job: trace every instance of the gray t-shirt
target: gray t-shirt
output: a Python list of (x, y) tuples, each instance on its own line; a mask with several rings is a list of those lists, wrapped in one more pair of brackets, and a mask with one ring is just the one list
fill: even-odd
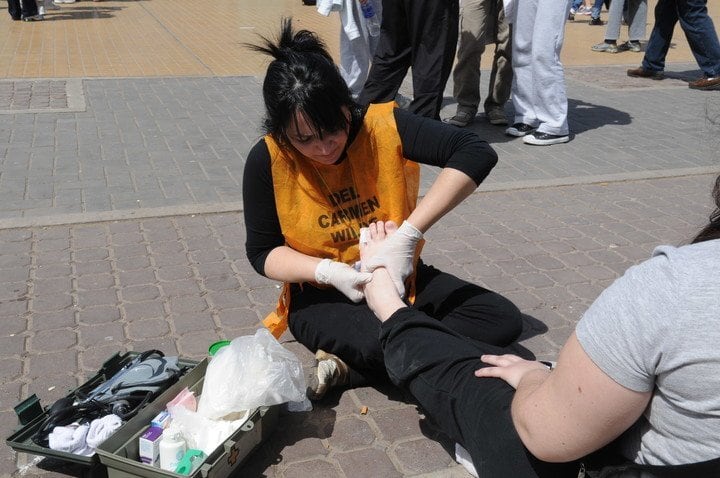
[(656, 248), (651, 259), (629, 269), (599, 296), (577, 325), (576, 333), (581, 346), (597, 366), (619, 384), (634, 391), (654, 391), (651, 400), (638, 425), (623, 437), (623, 447), (628, 458), (638, 463), (658, 465), (691, 463), (720, 457), (720, 239), (676, 248), (667, 245)]

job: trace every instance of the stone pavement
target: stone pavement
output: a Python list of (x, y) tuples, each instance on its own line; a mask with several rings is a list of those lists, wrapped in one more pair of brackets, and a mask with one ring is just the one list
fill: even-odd
[[(239, 42), (253, 40), (242, 21), (267, 32), (281, 13), (293, 13), (301, 24), (335, 35), (338, 29), (298, 2), (283, 1), (262, 10), (263, 2), (247, 0), (245, 15), (229, 0), (218, 2), (230, 13), (211, 26), (204, 25), (198, 2), (155, 0), (151, 2), (83, 2), (64, 7), (56, 21), (33, 24), (2, 22), (3, 43), (0, 58), (9, 58), (0, 86), (0, 433), (7, 438), (17, 425), (12, 406), (34, 392), (48, 405), (93, 374), (116, 351), (155, 349), (200, 360), (212, 341), (253, 333), (276, 300), (278, 285), (255, 274), (245, 259), (241, 185), (245, 154), (260, 135), (262, 63), (239, 51)], [(684, 81), (699, 74), (679, 34), (669, 78), (661, 82), (629, 79), (623, 70), (640, 62), (638, 54), (590, 55), (586, 24), (568, 24), (566, 71), (573, 142), (545, 148), (526, 146), (479, 119), (471, 127), (498, 150), (501, 161), (480, 189), (427, 233), (426, 262), (508, 295), (526, 313), (526, 330), (516, 350), (552, 360), (584, 310), (607, 285), (631, 265), (645, 259), (659, 243), (682, 244), (704, 223), (710, 211), (709, 191), (718, 166), (717, 128), (706, 121), (720, 112), (719, 93), (690, 91)], [(282, 430), (250, 460), (242, 476), (293, 477), (468, 477), (447, 451), (448, 443), (429, 425), (409, 399), (396, 390), (364, 387), (331, 396), (310, 413), (284, 415)], [(78, 469), (46, 470), (47, 462), (0, 447), (0, 476), (63, 476)], [(288, 334), (281, 339), (309, 367), (313, 357)], [(423, 170), (423, 190), (430, 184), (436, 172)], [(443, 116), (453, 112), (449, 85)], [(73, 50), (82, 68), (63, 56)], [(147, 54), (142, 63), (135, 53), (141, 46)], [(47, 47), (53, 39), (69, 49)], [(718, 5), (712, 4), (714, 19), (718, 23)], [(73, 43), (84, 34), (93, 41)], [(166, 58), (153, 56), (164, 48)]]

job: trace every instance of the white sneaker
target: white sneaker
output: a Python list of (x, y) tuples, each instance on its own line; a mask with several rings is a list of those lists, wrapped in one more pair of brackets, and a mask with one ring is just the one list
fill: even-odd
[(570, 141), (569, 135), (555, 135), (536, 131), (523, 137), (523, 141), (525, 144), (538, 145), (542, 146), (547, 145), (552, 145), (557, 144), (566, 143)]

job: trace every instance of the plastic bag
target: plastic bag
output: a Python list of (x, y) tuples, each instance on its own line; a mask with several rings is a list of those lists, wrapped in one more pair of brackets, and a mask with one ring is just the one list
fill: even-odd
[(234, 412), (289, 402), (300, 402), (305, 400), (306, 385), (300, 361), (293, 353), (285, 349), (271, 334), (267, 329), (261, 328), (252, 336), (243, 336), (235, 338), (229, 345), (220, 349), (209, 363), (206, 371), (203, 388), (198, 404), (198, 412), (207, 418), (218, 419)]
[(203, 416), (198, 413), (187, 409), (181, 406), (176, 406), (168, 408), (172, 418), (172, 426), (177, 428), (182, 434), (189, 448), (202, 450), (208, 456), (225, 440), (229, 437), (249, 419), (249, 412), (246, 411), (238, 416), (236, 420), (213, 420)]

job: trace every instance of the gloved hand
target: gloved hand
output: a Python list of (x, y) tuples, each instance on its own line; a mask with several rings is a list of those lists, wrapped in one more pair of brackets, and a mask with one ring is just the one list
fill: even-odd
[(331, 259), (324, 259), (316, 266), (315, 273), (315, 281), (321, 284), (331, 285), (341, 292), (347, 297), (354, 302), (360, 302), (364, 297), (362, 290), (362, 286), (372, 280), (372, 274), (365, 272), (358, 272), (352, 267), (344, 263), (330, 260)]
[(423, 234), (409, 222), (404, 221), (394, 234), (388, 237), (375, 254), (367, 263), (363, 263), (363, 267), (367, 270), (372, 271), (379, 267), (385, 267), (390, 275), (401, 298), (405, 298), (405, 280), (413, 271), (413, 261), (417, 243), (423, 238)]

